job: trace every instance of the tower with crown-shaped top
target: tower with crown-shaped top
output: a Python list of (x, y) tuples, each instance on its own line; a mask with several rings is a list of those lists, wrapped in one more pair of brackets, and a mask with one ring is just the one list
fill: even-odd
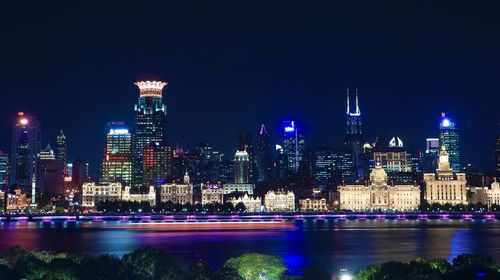
[(353, 160), (354, 172), (358, 179), (364, 178), (365, 172), (365, 166), (363, 158), (363, 149), (364, 139), (362, 134), (362, 130), (361, 113), (359, 106), (358, 94), (358, 90), (356, 88), (355, 107), (355, 112), (351, 112), (350, 104), (350, 100), (349, 89), (347, 89), (347, 99), (346, 122), (346, 137), (345, 144), (346, 146), (352, 154)]

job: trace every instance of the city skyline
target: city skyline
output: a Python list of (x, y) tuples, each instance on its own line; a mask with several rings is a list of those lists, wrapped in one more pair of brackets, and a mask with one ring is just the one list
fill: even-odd
[[(110, 121), (123, 121), (131, 128), (133, 123), (133, 106), (139, 94), (134, 84), (143, 73), (154, 73), (169, 84), (163, 92), (168, 112), (168, 143), (192, 147), (199, 141), (207, 141), (231, 159), (234, 152), (238, 132), (257, 133), (262, 123), (266, 125), (273, 143), (277, 143), (281, 134), (279, 128), (282, 120), (293, 119), (305, 126), (307, 146), (343, 146), (345, 126), (345, 88), (358, 88), (365, 140), (372, 142), (377, 136), (387, 138), (398, 135), (410, 150), (425, 149), (425, 138), (437, 137), (440, 114), (444, 112), (454, 120), (460, 132), (463, 164), (471, 163), (481, 169), (493, 170), (493, 147), (498, 119), (499, 88), (495, 81), (499, 74), (495, 62), (500, 42), (492, 27), (497, 20), (486, 6), (468, 7), (469, 17), (463, 18), (461, 4), (451, 7), (435, 6), (427, 10), (425, 4), (393, 13), (398, 7), (385, 10), (375, 5), (359, 11), (349, 4), (316, 4), (309, 6), (291, 3), (291, 8), (283, 10), (279, 4), (256, 5), (243, 12), (225, 13), (241, 6), (235, 5), (207, 7), (207, 12), (193, 11), (188, 4), (162, 4), (154, 10), (124, 4), (118, 7), (103, 5), (96, 11), (92, 5), (79, 7), (77, 12), (66, 6), (42, 6), (39, 10), (54, 16), (48, 21), (40, 20), (40, 27), (11, 20), (12, 28), (6, 31), (11, 42), (0, 47), (4, 53), (10, 53), (0, 74), (4, 87), (2, 94), (0, 149), (10, 154), (11, 126), (18, 110), (37, 117), (42, 125), (42, 148), (49, 143), (55, 148), (55, 138), (62, 128), (68, 140), (68, 156), (71, 161), (82, 158), (90, 162), (95, 174), (101, 160), (106, 124)], [(109, 22), (132, 18), (150, 18), (147, 22), (127, 29)], [(224, 12), (234, 24), (230, 26), (213, 18)], [(146, 37), (154, 38), (158, 41), (146, 45), (136, 35), (139, 30)], [(62, 26), (56, 23), (71, 13), (76, 19)], [(32, 11), (27, 11), (34, 20), (42, 16)], [(184, 19), (188, 15), (192, 22), (186, 26)], [(391, 20), (398, 19), (398, 27), (391, 25)], [(260, 18), (244, 16), (255, 12)], [(83, 17), (91, 11), (95, 12), (91, 18)], [(427, 17), (426, 23), (420, 21), (421, 14)], [(40, 36), (24, 31), (34, 29)], [(38, 46), (36, 52), (29, 51), (33, 45)], [(199, 49), (200, 39), (204, 46), (202, 53)], [(386, 19), (378, 21), (377, 13)], [(17, 11), (15, 5), (6, 10)], [(303, 23), (302, 27), (296, 24), (297, 19)], [(80, 36), (74, 39), (75, 29)], [(96, 47), (94, 41), (103, 42)], [(362, 48), (367, 41), (370, 47)], [(280, 23), (273, 16), (279, 15)]]

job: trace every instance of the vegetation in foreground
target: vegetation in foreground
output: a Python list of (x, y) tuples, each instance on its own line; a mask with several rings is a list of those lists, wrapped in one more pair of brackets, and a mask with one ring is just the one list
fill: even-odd
[[(0, 252), (0, 280), (32, 279), (63, 280), (84, 279), (151, 280), (155, 279), (170, 280), (176, 279), (187, 280), (219, 280), (308, 279), (312, 280), (343, 279), (340, 275), (330, 275), (324, 270), (315, 266), (304, 268), (304, 275), (287, 275), (287, 268), (284, 264), (282, 259), (272, 256), (252, 253), (229, 259), (218, 271), (214, 271), (206, 262), (200, 260), (188, 265), (155, 248), (146, 248), (137, 250), (125, 255), (121, 258), (112, 255), (90, 256), (81, 256), (63, 253), (54, 253), (34, 251), (26, 251), (16, 247)], [(500, 279), (500, 265), (491, 258), (477, 255), (460, 255), (450, 263), (442, 259), (425, 260), (419, 258), (406, 263), (396, 262), (389, 262), (376, 266), (370, 266), (355, 272), (353, 279), (366, 280), (389, 279), (416, 279), (442, 280), (455, 279)]]

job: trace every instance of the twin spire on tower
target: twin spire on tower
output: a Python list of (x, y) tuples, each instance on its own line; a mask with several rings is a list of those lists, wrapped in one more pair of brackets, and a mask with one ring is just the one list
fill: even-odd
[(355, 97), (356, 107), (356, 111), (355, 113), (351, 113), (350, 110), (350, 103), (349, 88), (347, 88), (347, 109), (346, 114), (352, 116), (360, 116), (361, 114), (359, 107), (358, 96), (358, 90), (357, 88), (355, 89), (356, 93), (356, 99)]

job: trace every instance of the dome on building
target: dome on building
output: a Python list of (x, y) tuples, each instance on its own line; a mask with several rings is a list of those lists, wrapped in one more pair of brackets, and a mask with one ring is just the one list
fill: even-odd
[(388, 176), (384, 169), (383, 169), (379, 163), (377, 163), (377, 164), (370, 174), (370, 180), (373, 185), (383, 185), (387, 183)]
[(389, 147), (402, 147), (400, 148), (404, 147), (404, 144), (402, 140), (398, 137), (394, 137), (390, 140), (389, 145)]

